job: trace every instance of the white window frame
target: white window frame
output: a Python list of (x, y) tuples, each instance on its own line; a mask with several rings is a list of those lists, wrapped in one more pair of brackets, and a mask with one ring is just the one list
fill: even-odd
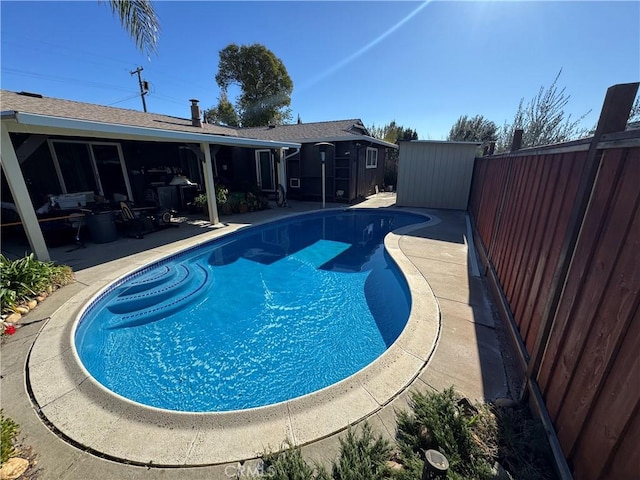
[[(274, 159), (273, 152), (269, 149), (255, 149), (255, 154), (256, 174), (257, 184), (262, 191), (271, 192), (276, 192), (278, 184), (275, 173), (274, 168)], [(262, 175), (260, 161), (260, 154), (265, 152), (269, 154), (270, 162), (270, 168), (269, 172), (274, 188), (270, 189), (265, 189), (262, 184)]]
[[(366, 169), (373, 169), (377, 168), (378, 164), (378, 149), (376, 148), (371, 147), (367, 147), (366, 152), (366, 156), (365, 160), (366, 164)], [(371, 157), (369, 156), (370, 152), (372, 153)]]
[(95, 158), (92, 145), (109, 146), (113, 146), (117, 149), (128, 198), (133, 199), (126, 163), (124, 157), (120, 143), (113, 142), (85, 141), (58, 139), (48, 139), (47, 141), (56, 172), (61, 187), (62, 193), (66, 194), (68, 193), (55, 148), (55, 143), (80, 144), (85, 144), (88, 148), (89, 158), (99, 195), (104, 195), (103, 189)]

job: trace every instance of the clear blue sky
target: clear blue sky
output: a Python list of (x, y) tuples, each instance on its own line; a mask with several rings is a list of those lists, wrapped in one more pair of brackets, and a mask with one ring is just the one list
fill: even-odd
[(218, 52), (230, 43), (245, 44), (262, 43), (282, 59), (294, 83), (291, 108), (295, 119), (299, 113), (303, 122), (361, 118), (366, 126), (394, 121), (417, 130), (421, 139), (444, 139), (458, 116), (481, 114), (500, 125), (512, 119), (521, 98), (531, 99), (543, 85), (549, 86), (560, 69), (564, 69), (558, 83), (572, 96), (566, 110), (576, 118), (590, 110), (583, 126), (595, 125), (608, 86), (640, 80), (640, 2), (353, 2), (183, 2), (155, 1), (161, 27), (157, 56), (147, 57), (139, 52), (106, 4), (97, 1), (57, 2), (1, 1), (1, 85), (3, 89), (32, 91), (48, 96), (141, 110), (137, 80), (128, 73), (139, 65), (144, 68), (143, 76), (152, 86), (147, 99), (149, 111), (188, 118), (190, 98), (198, 98), (204, 108), (214, 105), (220, 92), (214, 78), (218, 68)]

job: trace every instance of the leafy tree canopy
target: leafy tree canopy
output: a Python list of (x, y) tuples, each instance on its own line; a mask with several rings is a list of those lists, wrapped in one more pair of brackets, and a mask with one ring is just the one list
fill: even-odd
[(291, 118), (291, 113), (289, 108), (293, 87), (293, 83), (282, 61), (263, 45), (257, 44), (245, 46), (230, 44), (219, 52), (219, 70), (215, 78), (218, 85), (225, 94), (229, 86), (233, 84), (240, 86), (241, 92), (236, 100), (236, 110), (240, 125), (244, 127), (265, 126), (269, 124), (282, 124)]
[(571, 96), (566, 93), (566, 86), (560, 89), (557, 84), (562, 71), (561, 69), (552, 83), (548, 88), (540, 87), (539, 93), (525, 104), (522, 97), (512, 123), (505, 123), (501, 129), (498, 136), (497, 151), (506, 151), (510, 149), (513, 136), (516, 129), (523, 129), (522, 148), (564, 142), (589, 133), (584, 128), (580, 128), (580, 124), (590, 110), (576, 120), (572, 120), (571, 115), (566, 114), (565, 109)]
[[(398, 125), (394, 120), (389, 123), (381, 127), (377, 127), (373, 124), (368, 129), (371, 135), (375, 138), (386, 141), (390, 143), (397, 143), (401, 140), (418, 140), (418, 135), (415, 130)], [(397, 185), (397, 180), (398, 164), (399, 156), (398, 149), (390, 149), (385, 159), (385, 164), (384, 181), (385, 185)]]
[(118, 17), (123, 27), (132, 37), (136, 45), (142, 52), (151, 53), (157, 53), (157, 38), (159, 30), (159, 22), (151, 0), (106, 0), (115, 16)]
[(392, 143), (396, 143), (400, 140), (417, 140), (418, 136), (416, 131), (410, 128), (406, 128), (400, 125), (396, 124), (395, 119), (389, 123), (381, 127), (377, 127), (373, 125), (367, 129), (370, 131), (372, 137)]
[(204, 117), (207, 123), (220, 124), (235, 127), (239, 127), (239, 118), (233, 106), (228, 99), (226, 94), (223, 90), (218, 100), (218, 105), (204, 111)]
[(481, 143), (496, 141), (498, 128), (496, 124), (480, 115), (469, 117), (463, 114), (452, 127), (446, 140), (454, 141), (483, 142)]

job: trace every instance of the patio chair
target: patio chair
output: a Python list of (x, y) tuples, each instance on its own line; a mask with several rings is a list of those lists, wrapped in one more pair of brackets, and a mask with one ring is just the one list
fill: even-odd
[(128, 204), (124, 202), (120, 202), (122, 223), (126, 234), (137, 239), (143, 238), (147, 223), (141, 215), (134, 213)]

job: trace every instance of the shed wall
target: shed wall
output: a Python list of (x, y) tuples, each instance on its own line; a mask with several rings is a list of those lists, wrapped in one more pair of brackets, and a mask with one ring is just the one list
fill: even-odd
[(476, 144), (469, 144), (438, 142), (400, 142), (397, 194), (397, 205), (402, 206), (466, 210), (473, 173), (474, 161), (477, 148)]

